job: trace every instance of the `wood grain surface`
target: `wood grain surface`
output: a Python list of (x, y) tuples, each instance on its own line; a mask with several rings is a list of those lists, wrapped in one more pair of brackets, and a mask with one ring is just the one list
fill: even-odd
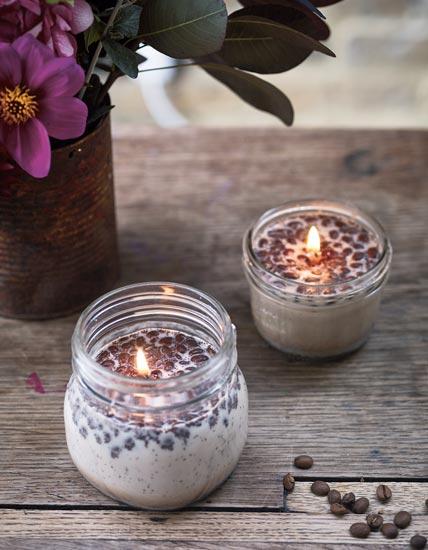
[[(168, 519), (159, 525), (152, 514), (128, 510), (93, 489), (74, 469), (66, 449), (62, 416), (63, 392), (70, 373), (70, 339), (77, 316), (46, 322), (23, 322), (0, 319), (0, 538), (0, 548), (74, 548), (74, 537), (79, 548), (92, 547), (96, 539), (105, 548), (119, 548), (115, 541), (126, 540), (126, 548), (163, 546), (213, 548), (218, 540), (231, 548), (279, 548), (285, 543), (318, 547), (356, 543), (348, 534), (349, 517), (337, 520), (309, 491), (309, 481), (321, 478), (336, 484), (357, 483), (359, 493), (371, 497), (378, 480), (389, 480), (394, 488), (394, 503), (416, 512), (412, 526), (393, 543), (402, 546), (417, 529), (428, 534), (428, 518), (422, 504), (428, 496), (428, 277), (428, 131), (363, 131), (189, 130), (145, 131), (137, 138), (122, 137), (115, 142), (116, 187), (123, 284), (151, 280), (171, 280), (194, 285), (215, 295), (226, 307), (238, 329), (239, 360), (250, 390), (250, 428), (248, 442), (241, 460), (230, 480), (207, 500), (182, 513), (160, 515)], [(251, 320), (248, 294), (241, 267), (241, 239), (246, 228), (262, 211), (291, 199), (320, 196), (351, 201), (378, 217), (389, 233), (394, 249), (393, 266), (377, 325), (366, 347), (344, 360), (319, 365), (291, 359), (270, 348), (258, 335)], [(305, 451), (315, 457), (314, 469), (300, 473), (291, 466), (293, 457)], [(295, 493), (284, 498), (282, 475), (292, 470), (300, 479)], [(27, 383), (31, 373), (37, 373), (46, 393), (39, 393)], [(363, 543), (381, 546), (387, 541), (377, 534)]]

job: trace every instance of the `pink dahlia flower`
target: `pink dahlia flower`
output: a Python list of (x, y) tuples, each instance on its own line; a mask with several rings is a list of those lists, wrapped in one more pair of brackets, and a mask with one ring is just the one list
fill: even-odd
[(17, 164), (34, 177), (43, 178), (49, 173), (51, 160), (51, 149), (49, 136), (62, 140), (77, 138), (85, 132), (88, 111), (85, 103), (74, 96), (82, 88), (84, 81), (84, 71), (73, 58), (57, 58), (49, 48), (38, 41), (29, 33), (15, 40), (11, 45), (0, 44), (0, 143)]
[(67, 57), (76, 54), (76, 42), (74, 35), (78, 34), (90, 27), (94, 19), (91, 7), (85, 0), (75, 0), (73, 5), (67, 3), (49, 4), (44, 0), (0, 0), (0, 42), (10, 43), (27, 32), (31, 32), (36, 38), (50, 47), (57, 55)]

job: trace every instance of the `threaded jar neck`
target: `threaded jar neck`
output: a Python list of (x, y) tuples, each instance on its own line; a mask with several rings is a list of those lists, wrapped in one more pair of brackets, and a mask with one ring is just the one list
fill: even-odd
[[(237, 358), (235, 329), (226, 311), (218, 301), (205, 293), (187, 286), (165, 282), (132, 285), (110, 292), (93, 303), (83, 312), (76, 326), (72, 340), (72, 362), (75, 375), (88, 390), (102, 400), (124, 406), (135, 411), (156, 411), (183, 406), (191, 402), (206, 398), (220, 390), (236, 366)], [(147, 328), (160, 328), (180, 331), (191, 336), (197, 336), (210, 344), (217, 351), (202, 367), (176, 377), (155, 380), (140, 378), (132, 378), (110, 371), (98, 363), (95, 358), (104, 347), (116, 339), (139, 331)]]

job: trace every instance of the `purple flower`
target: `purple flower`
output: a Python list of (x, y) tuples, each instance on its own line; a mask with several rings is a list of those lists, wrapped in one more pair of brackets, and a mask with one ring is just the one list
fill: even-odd
[(93, 13), (89, 4), (84, 0), (75, 0), (73, 5), (66, 3), (49, 4), (42, 0), (0, 0), (0, 42), (10, 43), (27, 32), (31, 32), (36, 38), (50, 47), (57, 55), (67, 57), (75, 55), (77, 46), (74, 36), (90, 27), (93, 22)]
[(77, 138), (85, 132), (88, 111), (85, 103), (74, 96), (82, 88), (84, 81), (84, 71), (73, 58), (57, 58), (49, 48), (38, 41), (29, 33), (15, 40), (11, 45), (0, 44), (0, 143), (17, 163), (32, 176), (40, 178), (45, 177), (49, 173), (51, 160), (51, 149), (49, 136), (62, 140)]

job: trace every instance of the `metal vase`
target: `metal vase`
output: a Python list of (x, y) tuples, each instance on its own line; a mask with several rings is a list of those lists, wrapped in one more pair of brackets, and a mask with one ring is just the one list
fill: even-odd
[(111, 288), (119, 277), (119, 268), (114, 194), (110, 118), (106, 118), (96, 129), (78, 141), (52, 151), (52, 166), (49, 176), (44, 179), (35, 179), (18, 169), (0, 173), (0, 315), (16, 318), (31, 319), (46, 319), (65, 315), (80, 310), (96, 297)]

